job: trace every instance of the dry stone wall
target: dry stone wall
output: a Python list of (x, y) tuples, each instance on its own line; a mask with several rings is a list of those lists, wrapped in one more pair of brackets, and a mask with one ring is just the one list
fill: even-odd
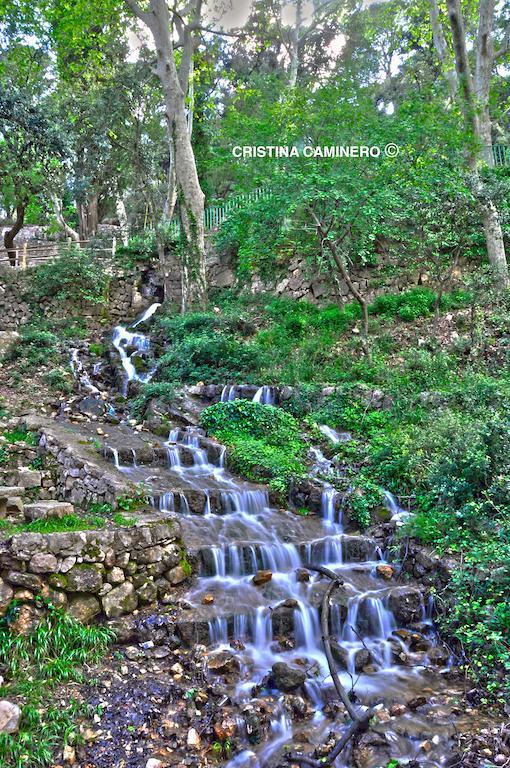
[(139, 607), (156, 601), (171, 602), (173, 587), (186, 577), (180, 564), (183, 555), (179, 538), (180, 531), (177, 519), (166, 519), (134, 527), (53, 533), (18, 533), (0, 544), (0, 616), (13, 598), (26, 600), (38, 594), (69, 610), (77, 618), (87, 623), (100, 614), (112, 619), (130, 613)]

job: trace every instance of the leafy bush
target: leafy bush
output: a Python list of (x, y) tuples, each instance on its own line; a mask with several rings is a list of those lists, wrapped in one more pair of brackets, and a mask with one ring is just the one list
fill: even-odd
[(251, 381), (259, 368), (261, 360), (261, 353), (257, 348), (239, 341), (234, 337), (216, 333), (208, 334), (189, 334), (181, 341), (175, 343), (159, 360), (157, 379), (169, 382), (195, 383), (201, 381), (224, 383), (233, 380)]
[(284, 491), (292, 477), (303, 475), (306, 470), (305, 460), (307, 447), (301, 435), (299, 423), (292, 415), (279, 408), (240, 399), (231, 402), (215, 404), (204, 410), (201, 416), (201, 424), (208, 432), (229, 447), (228, 460), (231, 467), (247, 478), (256, 481), (268, 481), (275, 490)]
[(169, 405), (173, 403), (175, 399), (175, 389), (172, 384), (165, 382), (151, 382), (144, 385), (140, 393), (131, 403), (131, 409), (134, 415), (139, 418), (144, 415), (148, 402), (153, 399), (157, 399)]
[(30, 370), (49, 363), (58, 357), (58, 338), (54, 334), (47, 331), (40, 330), (36, 327), (26, 326), (21, 331), (20, 338), (7, 349), (4, 358), (7, 362), (24, 361), (26, 368)]
[(55, 299), (59, 301), (80, 302), (99, 304), (105, 303), (108, 280), (107, 274), (99, 261), (93, 258), (86, 249), (81, 249), (76, 246), (70, 246), (58, 259), (49, 264), (44, 264), (35, 268), (28, 293), (29, 297), (37, 302), (51, 299)]

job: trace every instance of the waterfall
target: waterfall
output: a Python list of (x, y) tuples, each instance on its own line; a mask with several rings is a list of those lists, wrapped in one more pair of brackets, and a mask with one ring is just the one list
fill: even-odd
[(263, 386), (258, 389), (253, 398), (253, 402), (260, 403), (266, 405), (275, 405), (275, 392), (273, 387), (269, 386)]
[[(155, 368), (145, 374), (139, 375), (134, 364), (131, 359), (133, 354), (141, 352), (148, 352), (150, 348), (150, 339), (145, 335), (128, 331), (126, 327), (119, 325), (114, 328), (112, 339), (113, 346), (117, 349), (126, 377), (123, 389), (123, 394), (126, 395), (130, 381), (139, 381), (143, 383), (149, 382), (154, 374)], [(131, 327), (134, 328), (151, 317), (161, 305), (157, 303), (150, 306), (142, 315)], [(131, 353), (128, 353), (128, 349), (132, 349)]]

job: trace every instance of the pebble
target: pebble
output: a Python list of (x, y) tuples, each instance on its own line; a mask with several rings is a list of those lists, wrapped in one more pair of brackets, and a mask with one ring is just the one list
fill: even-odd
[(187, 737), (187, 744), (189, 747), (198, 749), (201, 745), (201, 740), (199, 734), (195, 728), (191, 728), (188, 732)]
[(65, 745), (63, 752), (63, 760), (70, 765), (74, 765), (76, 762), (76, 753), (74, 748), (69, 745)]

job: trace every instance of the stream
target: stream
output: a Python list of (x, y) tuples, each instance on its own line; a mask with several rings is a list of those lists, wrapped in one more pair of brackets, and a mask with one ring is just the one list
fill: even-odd
[[(360, 707), (375, 707), (376, 721), (352, 755), (349, 747), (335, 763), (336, 768), (384, 768), (392, 758), (401, 766), (452, 767), (456, 732), (466, 726), (466, 714), (457, 706), (462, 694), (449, 679), (450, 656), (437, 639), (432, 619), (433, 606), (416, 584), (400, 583), (374, 538), (359, 533), (343, 520), (340, 494), (324, 481), (320, 514), (301, 515), (272, 507), (267, 489), (239, 480), (225, 468), (225, 448), (206, 438), (198, 428), (175, 425), (161, 444), (167, 456), (165, 466), (144, 466), (133, 448), (131, 461), (119, 460), (120, 445), (109, 444), (108, 458), (135, 483), (143, 482), (160, 514), (179, 514), (185, 544), (198, 563), (198, 574), (187, 591), (183, 621), (193, 625), (194, 641), (205, 644), (210, 659), (235, 658), (235, 674), (224, 677), (228, 693), (245, 715), (237, 724), (246, 747), (224, 764), (229, 768), (266, 768), (283, 764), (285, 748), (312, 753), (315, 747), (339, 738), (349, 721), (337, 699), (321, 640), (320, 607), (327, 580), (306, 570), (306, 563), (326, 566), (340, 576), (344, 585), (335, 592), (329, 620), (333, 651), (342, 683)], [(148, 321), (160, 305), (153, 305), (128, 329), (118, 325), (111, 340), (118, 352), (125, 377), (124, 395), (132, 380), (147, 381), (154, 373), (139, 375), (131, 357), (150, 348), (150, 337), (134, 329)], [(263, 701), (271, 721), (269, 737), (257, 745), (248, 725), (251, 711)], [(311, 476), (318, 480), (328, 461), (317, 447), (311, 451)], [(277, 401), (276, 387), (263, 385), (252, 399), (270, 407)], [(386, 502), (397, 525), (407, 516), (389, 493)], [(220, 399), (225, 403), (239, 396), (235, 385), (226, 385)], [(333, 442), (346, 437), (325, 426), (322, 433)], [(86, 375), (75, 355), (76, 375), (82, 378)], [(94, 386), (87, 375), (84, 384)]]

